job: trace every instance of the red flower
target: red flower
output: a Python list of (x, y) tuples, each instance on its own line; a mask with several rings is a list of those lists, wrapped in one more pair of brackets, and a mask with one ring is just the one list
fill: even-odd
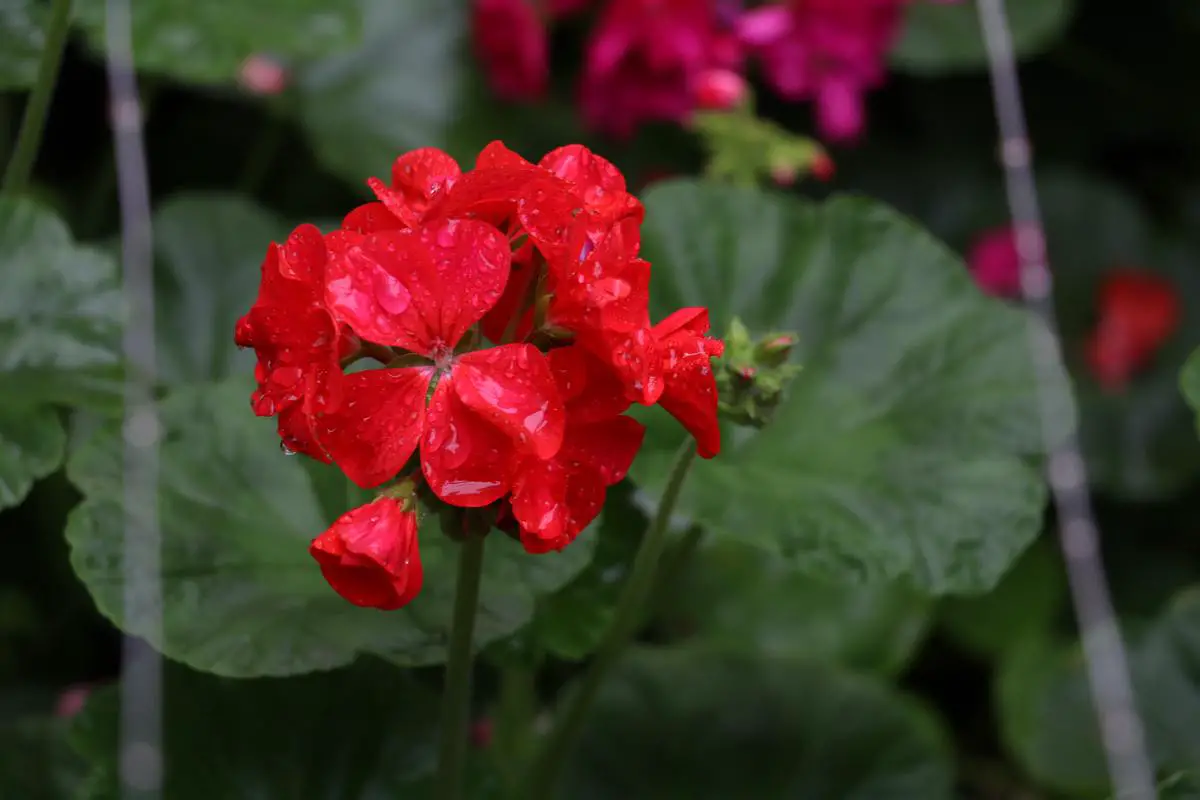
[(638, 125), (648, 121), (682, 122), (693, 109), (695, 81), (700, 72), (711, 64), (717, 33), (716, 19), (711, 0), (610, 0), (588, 43), (581, 93), (584, 118), (596, 130), (620, 137), (630, 137)]
[(314, 414), (337, 407), (341, 400), (342, 376), (338, 358), (356, 349), (355, 338), (339, 329), (324, 303), (324, 283), (327, 248), (321, 233), (312, 225), (302, 225), (295, 229), (283, 246), (271, 244), (262, 266), (262, 278), (258, 298), (248, 314), (239, 320), (234, 338), (239, 346), (256, 349), (258, 388), (252, 397), (252, 407), (257, 416), (277, 416), (282, 443), (289, 451), (302, 452), (323, 462), (328, 460), (312, 440), (311, 423)]
[[(696, 438), (699, 455), (711, 458), (721, 447), (711, 358), (722, 353), (722, 343), (705, 337), (709, 321), (705, 309), (686, 309), (651, 327), (649, 313), (650, 264), (638, 257), (643, 207), (627, 190), (624, 178), (612, 164), (577, 145), (558, 148), (534, 164), (494, 141), (465, 173), (449, 155), (430, 147), (404, 154), (393, 165), (390, 185), (370, 179), (377, 200), (348, 213), (341, 230), (323, 237), (313, 226), (298, 227), (284, 246), (270, 246), (258, 299), (237, 327), (236, 341), (258, 352), (255, 413), (276, 416), (287, 447), (338, 465), (352, 481), (368, 488), (419, 469), (429, 490), (445, 503), (466, 508), (500, 504), (497, 517), (533, 553), (564, 547), (598, 516), (608, 487), (623, 479), (642, 443), (644, 428), (625, 414), (632, 402), (664, 405)], [(346, 514), (311, 545), (329, 583), (352, 603), (396, 609), (413, 598), (421, 586), (414, 516), (386, 497)], [(365, 355), (383, 364), (382, 368), (344, 373), (344, 366)]]
[(471, 26), (474, 50), (492, 88), (501, 98), (512, 101), (526, 101), (538, 99), (545, 91), (549, 76), (546, 27), (529, 0), (473, 0)]
[(526, 459), (518, 467), (511, 498), (512, 513), (520, 525), (522, 542), (527, 551), (536, 553), (562, 549), (596, 518), (602, 507), (607, 487), (623, 480), (642, 443), (645, 428), (633, 418), (620, 415), (630, 406), (619, 382), (614, 381), (604, 365), (579, 348), (572, 346), (551, 351), (548, 356), (560, 393), (566, 404), (567, 424), (562, 448), (553, 459)]
[(398, 500), (385, 496), (347, 512), (335, 521), (331, 527), (312, 542), (310, 552), (319, 565), (323, 576), (335, 591), (354, 605), (394, 611), (408, 603), (420, 592), (423, 581), (422, 565), (419, 557), (416, 513), (405, 510)]
[(1126, 384), (1136, 372), (1143, 368), (1177, 328), (1181, 320), (1182, 310), (1177, 291), (1167, 280), (1150, 273), (1124, 269), (1111, 272), (1104, 280), (1100, 288), (1098, 305), (1099, 321), (1087, 342), (1086, 359), (1096, 380), (1108, 388), (1117, 388)]
[(530, 344), (514, 344), (459, 354), (455, 350), (466, 331), (498, 300), (507, 278), (510, 255), (507, 241), (493, 226), (474, 220), (451, 220), (414, 230), (384, 231), (355, 239), (329, 265), (326, 298), (332, 313), (369, 342), (406, 349), (429, 359), (430, 365), (359, 372), (345, 377), (346, 402), (336, 412), (322, 416), (317, 425), (319, 443), (351, 479), (363, 486), (375, 486), (398, 474), (420, 443), (422, 470), (432, 490), (448, 504), (473, 507), (490, 504), (508, 492), (514, 452), (549, 459), (561, 445), (564, 421), (562, 405), (543, 355)]
[(686, 308), (675, 312), (653, 327), (653, 332), (662, 366), (664, 388), (658, 402), (696, 438), (698, 454), (704, 458), (712, 458), (720, 451), (720, 429), (718, 423), (718, 397), (715, 378), (711, 365), (711, 358), (721, 356), (725, 350), (723, 342), (705, 336), (710, 327), (707, 308)]

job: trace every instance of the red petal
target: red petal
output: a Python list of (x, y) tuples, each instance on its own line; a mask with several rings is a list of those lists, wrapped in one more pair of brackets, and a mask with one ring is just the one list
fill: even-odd
[(398, 157), (392, 165), (392, 187), (404, 193), (415, 205), (422, 201), (428, 202), (444, 192), (449, 190), (462, 173), (458, 164), (450, 155), (436, 148), (428, 147), (411, 151)]
[(717, 416), (718, 399), (711, 358), (720, 355), (724, 348), (723, 342), (703, 336), (709, 326), (707, 309), (688, 308), (677, 311), (656, 325), (653, 332), (657, 338), (663, 373), (664, 390), (658, 402), (696, 438), (698, 454), (705, 458), (712, 458), (720, 451), (720, 432)]
[(430, 356), (440, 348), (452, 349), (466, 331), (498, 300), (507, 277), (511, 254), (506, 240), (494, 226), (472, 220), (447, 220), (413, 231), (385, 231), (367, 236), (330, 260), (325, 300), (335, 315), (363, 338), (381, 344), (398, 346)]
[(310, 553), (320, 566), (322, 574), (336, 592), (354, 605), (394, 611), (408, 603), (420, 592), (423, 581), (423, 570), (419, 555), (416, 513), (406, 511), (394, 498), (382, 497), (372, 502), (346, 512), (310, 544)]
[(420, 239), (409, 231), (384, 231), (367, 236), (331, 258), (328, 266), (325, 296), (327, 306), (338, 320), (347, 324), (362, 338), (381, 344), (399, 346), (421, 353), (429, 353), (436, 338), (418, 304), (421, 298), (429, 304), (429, 287), (437, 278), (431, 255)]
[(572, 345), (551, 350), (546, 355), (560, 395), (566, 407), (569, 426), (612, 418), (624, 412), (630, 405), (630, 401), (625, 395), (624, 387), (610, 368), (581, 346)]
[(563, 146), (549, 152), (540, 160), (539, 165), (566, 180), (579, 186), (585, 193), (584, 200), (590, 204), (587, 194), (590, 190), (594, 197), (596, 188), (601, 189), (600, 198), (610, 192), (622, 192), (626, 190), (626, 183), (622, 174), (612, 163), (592, 152), (582, 145), (575, 144)]
[(476, 170), (480, 170), (505, 167), (533, 167), (534, 165), (515, 152), (510, 149), (500, 140), (494, 140), (482, 149), (476, 161)]
[(499, 300), (508, 280), (512, 253), (508, 241), (497, 228), (484, 222), (473, 220), (446, 220), (422, 228), (417, 232), (434, 256), (436, 268), (435, 283), (421, 288), (426, 292), (418, 299), (431, 328), (447, 347), (453, 348), (465, 332), (482, 318)]
[[(521, 542), (528, 553), (539, 553), (560, 550), (574, 540), (600, 513), (606, 493), (604, 483), (596, 474), (585, 469), (568, 472), (566, 479), (565, 492), (552, 498), (531, 484), (539, 477), (537, 472), (531, 473), (527, 490), (533, 493), (529, 498), (524, 521), (518, 516), (521, 527)], [(518, 492), (514, 489), (514, 516), (517, 513)]]
[(451, 376), (444, 376), (438, 384), (426, 413), (424, 432), (421, 442), (421, 457), (423, 473), (429, 486), (438, 497), (448, 504), (461, 507), (483, 507), (501, 498), (510, 490), (515, 454), (510, 441), (499, 431), (464, 405), (453, 388)]
[[(519, 341), (524, 339), (532, 329), (533, 309), (529, 302), (532, 283), (536, 280), (541, 259), (534, 259), (535, 250), (527, 245), (513, 255), (509, 277), (502, 295), (495, 305), (481, 320), (481, 329), (487, 338), (497, 344), (505, 343), (505, 336), (509, 336), (508, 341)], [(521, 313), (523, 317), (516, 325), (512, 325), (514, 315)]]
[(512, 439), (520, 452), (544, 459), (553, 457), (562, 444), (565, 421), (565, 412), (546, 359), (534, 346), (527, 344), (511, 344), (465, 354), (459, 357), (452, 372), (455, 389), (463, 403)]
[(468, 216), (478, 218), (502, 227), (516, 214), (519, 200), (524, 194), (536, 191), (538, 186), (550, 187), (556, 179), (532, 165), (483, 170), (466, 174), (456, 184), (443, 203), (437, 206), (436, 213), (439, 218)]
[(405, 223), (389, 211), (387, 207), (381, 202), (373, 202), (362, 205), (353, 210), (343, 218), (341, 228), (363, 234), (373, 233), (378, 231), (400, 229), (406, 227)]
[(402, 470), (416, 448), (421, 436), (427, 391), (432, 370), (428, 368), (364, 370), (345, 376), (345, 402), (334, 412), (319, 416), (314, 423), (317, 440), (329, 456), (353, 482), (365, 488), (376, 486), (392, 478)]
[(313, 425), (313, 416), (304, 410), (302, 405), (295, 404), (279, 413), (277, 427), (282, 447), (289, 453), (301, 453), (323, 463), (330, 463), (330, 459), (316, 440)]
[(629, 416), (619, 416), (608, 420), (586, 424), (570, 424), (558, 460), (578, 469), (575, 465), (586, 465), (588, 471), (597, 474), (605, 485), (612, 485), (624, 479), (644, 441), (645, 427)]
[(544, 460), (529, 459), (525, 463), (513, 486), (511, 502), (512, 511), (523, 532), (522, 541), (528, 533), (540, 540), (556, 544), (563, 539), (570, 523), (570, 515), (566, 505), (567, 485), (567, 474), (556, 459)]
[(583, 211), (582, 202), (576, 197), (570, 184), (547, 174), (546, 180), (540, 180), (522, 188), (517, 213), (522, 226), (547, 259), (577, 257), (579, 252), (569, 253), (574, 228), (578, 225), (576, 219)]
[(284, 277), (300, 281), (320, 282), (323, 278), (326, 258), (326, 249), (323, 235), (315, 225), (303, 224), (294, 229), (279, 251), (279, 272)]

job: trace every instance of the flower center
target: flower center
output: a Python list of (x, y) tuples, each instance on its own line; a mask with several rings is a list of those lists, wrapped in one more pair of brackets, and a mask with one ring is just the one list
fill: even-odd
[(430, 356), (434, 363), (436, 370), (440, 372), (448, 371), (452, 365), (455, 354), (453, 348), (439, 342), (431, 350)]

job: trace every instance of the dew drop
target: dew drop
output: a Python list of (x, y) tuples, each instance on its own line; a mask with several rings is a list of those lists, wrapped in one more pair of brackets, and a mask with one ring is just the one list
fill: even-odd
[(291, 456), (296, 455), (296, 451), (289, 448), (286, 441), (282, 440), (280, 442), (280, 449), (283, 454), (287, 456)]

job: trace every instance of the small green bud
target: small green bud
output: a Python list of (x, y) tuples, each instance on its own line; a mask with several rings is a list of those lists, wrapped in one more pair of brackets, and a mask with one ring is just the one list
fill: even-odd
[(783, 398), (785, 387), (799, 371), (799, 366), (787, 363), (798, 338), (795, 334), (774, 332), (755, 340), (741, 321), (736, 318), (731, 321), (725, 340), (726, 344), (725, 354), (717, 363), (716, 377), (719, 396), (718, 410), (722, 416), (738, 424), (761, 428), (768, 423), (772, 414)]

